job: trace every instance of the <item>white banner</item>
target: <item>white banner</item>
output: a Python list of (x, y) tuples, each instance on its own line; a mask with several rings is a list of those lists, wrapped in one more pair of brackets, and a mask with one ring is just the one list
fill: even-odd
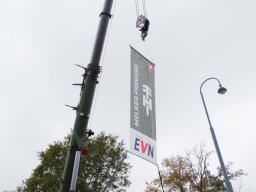
[(155, 81), (154, 83), (155, 75), (155, 65), (142, 55), (135, 50), (136, 49), (131, 48), (131, 80), (130, 115), (130, 152), (136, 155), (153, 163), (153, 164), (157, 164), (156, 149), (156, 131), (155, 108)]
[(149, 137), (133, 129), (130, 129), (130, 152), (152, 163), (157, 165), (157, 161), (156, 146), (156, 141)]

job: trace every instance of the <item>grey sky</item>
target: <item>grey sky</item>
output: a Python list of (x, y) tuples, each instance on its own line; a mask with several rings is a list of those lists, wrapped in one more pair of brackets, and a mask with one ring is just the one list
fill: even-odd
[[(188, 149), (204, 141), (210, 150), (214, 148), (199, 92), (200, 84), (208, 77), (217, 77), (228, 90), (227, 94), (221, 96), (216, 93), (218, 86), (215, 81), (209, 81), (203, 89), (206, 102), (224, 160), (234, 162), (234, 169), (243, 168), (249, 175), (242, 179), (243, 191), (256, 191), (254, 181), (256, 177), (255, 126), (256, 102), (256, 66), (256, 23), (256, 2), (252, 0), (216, 0), (212, 1), (188, 0), (147, 0), (147, 13), (151, 23), (148, 36), (143, 44), (140, 38), (140, 32), (135, 28), (136, 14), (134, 1), (116, 1), (106, 52), (102, 59), (103, 71), (96, 95), (90, 127), (97, 133), (104, 131), (117, 134), (129, 146), (129, 114), (130, 53), (128, 45), (132, 45), (156, 64), (156, 105), (157, 127), (158, 162), (171, 155), (183, 154)], [(0, 86), (1, 90), (0, 99), (0, 143), (1, 149), (0, 170), (0, 191), (15, 189), (24, 179), (29, 177), (32, 171), (38, 164), (37, 152), (45, 149), (49, 143), (63, 138), (73, 126), (75, 113), (64, 106), (65, 104), (76, 105), (79, 98), (79, 87), (73, 87), (71, 83), (81, 83), (82, 70), (74, 66), (75, 63), (85, 66), (89, 63), (103, 1), (77, 1), (58, 0), (54, 1), (11, 0), (0, 2)], [(130, 192), (141, 191), (145, 188), (145, 180), (149, 181), (158, 175), (156, 167), (136, 157), (130, 156), (132, 166)], [(215, 153), (210, 160), (214, 168), (219, 164)], [(232, 182), (235, 188), (239, 182)]]

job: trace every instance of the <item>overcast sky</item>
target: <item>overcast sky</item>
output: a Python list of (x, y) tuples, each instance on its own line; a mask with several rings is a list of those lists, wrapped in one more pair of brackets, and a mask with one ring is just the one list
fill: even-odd
[[(217, 77), (229, 91), (224, 95), (217, 95), (218, 83), (213, 80), (206, 83), (202, 89), (224, 161), (234, 161), (234, 169), (243, 168), (249, 175), (233, 183), (234, 189), (241, 183), (243, 192), (255, 192), (256, 162), (255, 118), (256, 112), (256, 23), (256, 2), (252, 0), (156, 0), (146, 0), (147, 15), (151, 22), (148, 36), (145, 42), (141, 41), (139, 31), (135, 28), (136, 14), (134, 1), (122, 0), (115, 0), (109, 35), (101, 63), (103, 70), (92, 110), (92, 117), (89, 126), (96, 134), (102, 131), (117, 134), (129, 147), (130, 83), (130, 44), (156, 64), (156, 107), (158, 163), (161, 164), (162, 159), (174, 155), (184, 155), (186, 150), (204, 142), (211, 151), (214, 147), (199, 91), (200, 84), (209, 77)], [(13, 190), (25, 180), (39, 163), (37, 154), (54, 141), (62, 139), (74, 125), (75, 113), (64, 105), (77, 105), (81, 88), (70, 85), (74, 83), (81, 83), (83, 70), (73, 64), (86, 66), (90, 61), (92, 50), (101, 10), (104, 0), (85, 1), (51, 0), (9, 0), (0, 2), (0, 117), (0, 147), (1, 151), (0, 166), (0, 191)], [(141, 191), (146, 187), (145, 182), (157, 177), (157, 167), (137, 157), (130, 155), (128, 160), (132, 163), (130, 192)], [(214, 153), (210, 161), (211, 166), (215, 167), (219, 165), (216, 153)]]

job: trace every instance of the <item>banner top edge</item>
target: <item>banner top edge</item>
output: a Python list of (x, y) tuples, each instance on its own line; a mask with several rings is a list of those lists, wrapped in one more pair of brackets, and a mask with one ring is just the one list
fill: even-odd
[(156, 66), (153, 62), (143, 55), (137, 50), (133, 47), (130, 45), (129, 45), (131, 49), (132, 49), (141, 56), (147, 60), (152, 64), (155, 66)]

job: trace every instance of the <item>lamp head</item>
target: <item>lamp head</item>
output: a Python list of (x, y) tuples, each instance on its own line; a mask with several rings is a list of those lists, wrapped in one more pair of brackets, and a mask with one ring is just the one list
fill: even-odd
[(222, 85), (220, 85), (218, 91), (218, 93), (223, 95), (224, 94), (228, 91), (227, 90), (224, 86), (223, 88)]

